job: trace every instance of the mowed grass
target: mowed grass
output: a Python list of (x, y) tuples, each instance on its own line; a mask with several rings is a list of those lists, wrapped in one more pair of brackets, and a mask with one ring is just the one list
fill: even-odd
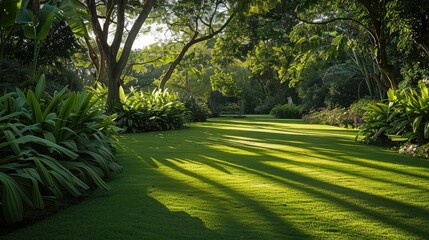
[(192, 124), (191, 128), (177, 131), (124, 135), (120, 140), (125, 148), (118, 153), (119, 161), (125, 168), (125, 172), (110, 182), (112, 190), (108, 193), (97, 192), (86, 200), (40, 222), (3, 237), (4, 240), (33, 239), (249, 239), (428, 239), (429, 232), (429, 161), (403, 156), (385, 149), (353, 143), (356, 132), (329, 126), (311, 125), (296, 121), (253, 116), (244, 119), (220, 118), (204, 123)]

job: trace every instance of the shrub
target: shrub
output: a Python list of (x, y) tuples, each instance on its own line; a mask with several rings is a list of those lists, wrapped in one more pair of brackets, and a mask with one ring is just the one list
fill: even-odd
[(88, 189), (99, 187), (107, 190), (109, 188), (104, 181), (112, 172), (118, 172), (122, 169), (115, 161), (114, 137), (117, 133), (114, 123), (114, 116), (105, 116), (102, 109), (97, 106), (92, 94), (87, 92), (77, 93), (70, 93), (65, 89), (56, 92), (51, 96), (44, 92), (44, 78), (42, 78), (34, 90), (21, 91), (17, 89), (0, 97), (0, 204), (3, 214), (3, 220), (9, 222), (16, 222), (22, 220), (25, 208), (44, 209), (47, 201), (58, 200), (66, 196), (77, 197), (83, 195)]
[(415, 143), (418, 145), (422, 145), (429, 142), (429, 89), (425, 84), (421, 83), (417, 89), (408, 88), (402, 90), (394, 91), (390, 89), (388, 92), (389, 101), (371, 105), (366, 109), (367, 111), (364, 117), (365, 122), (359, 134), (364, 136), (363, 141), (370, 143), (376, 141), (378, 137), (383, 137), (387, 135), (395, 135), (407, 138), (409, 143)]
[(191, 119), (189, 119), (193, 122), (203, 122), (207, 120), (207, 119), (211, 114), (211, 112), (207, 105), (203, 101), (192, 96), (190, 96), (184, 100), (182, 101), (185, 103), (185, 107), (189, 110), (191, 115)]
[(378, 100), (374, 99), (367, 98), (363, 98), (350, 105), (347, 111), (348, 119), (348, 123), (354, 128), (359, 128), (363, 123), (363, 117), (365, 113), (365, 108), (372, 104), (374, 104), (378, 102)]
[(270, 114), (277, 118), (290, 119), (299, 119), (301, 118), (300, 114), (300, 110), (299, 107), (293, 104), (286, 104), (282, 105), (278, 105), (274, 107), (273, 108), (270, 112)]
[(312, 112), (304, 116), (303, 118), (305, 122), (315, 124), (331, 125), (335, 126), (346, 127), (350, 124), (347, 111), (345, 108), (336, 108), (332, 109), (320, 109), (322, 110)]
[(228, 103), (224, 104), (221, 108), (221, 113), (224, 114), (239, 114), (240, 110), (238, 104), (236, 103)]
[(216, 90), (211, 92), (209, 97), (208, 100), (208, 106), (210, 109), (212, 113), (212, 117), (216, 117), (220, 116), (222, 106), (226, 103), (226, 99), (220, 91)]
[(348, 108), (321, 109), (318, 111), (314, 111), (307, 114), (303, 117), (304, 121), (308, 123), (330, 125), (343, 127), (358, 128), (363, 124), (363, 117), (365, 113), (365, 109), (368, 105), (373, 104), (378, 101), (374, 99), (368, 99), (364, 98), (354, 103)]
[(366, 108), (365, 107), (366, 112), (363, 117), (364, 122), (362, 126), (360, 131), (356, 137), (356, 140), (359, 135), (364, 135), (363, 142), (370, 144), (380, 144), (384, 145), (388, 143), (388, 138), (387, 133), (391, 131), (391, 125), (392, 119), (390, 117), (394, 111), (393, 104), (389, 104), (385, 102), (378, 102), (378, 103), (370, 105)]
[(145, 92), (136, 90), (131, 87), (131, 91), (126, 95), (122, 92), (121, 96), (122, 106), (118, 113), (117, 124), (119, 127), (123, 128), (125, 132), (141, 132), (165, 130), (170, 130), (180, 128), (184, 126), (188, 120), (190, 112), (181, 101), (179, 101), (176, 95), (168, 92), (168, 91), (157, 90)]

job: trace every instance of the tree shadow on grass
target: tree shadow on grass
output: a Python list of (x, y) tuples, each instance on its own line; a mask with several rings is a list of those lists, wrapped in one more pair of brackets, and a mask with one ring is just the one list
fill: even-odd
[(73, 240), (80, 239), (103, 240), (113, 240), (158, 239), (162, 240), (179, 239), (222, 239), (221, 235), (206, 227), (204, 222), (200, 219), (191, 215), (186, 212), (169, 209), (162, 203), (150, 196), (150, 192), (155, 190), (157, 186), (151, 186), (143, 185), (132, 176), (120, 177), (113, 182), (111, 193), (98, 192), (80, 204), (69, 208), (40, 222), (4, 236), (0, 239), (7, 240), (43, 240), (50, 239)]
[[(245, 208), (259, 215), (260, 219), (260, 225), (265, 225), (264, 230), (270, 232), (270, 238), (275, 239), (309, 239), (311, 236), (291, 225), (278, 215), (278, 213), (274, 212), (259, 202), (225, 184), (211, 179), (207, 176), (201, 175), (181, 167), (184, 162), (188, 162), (205, 164), (208, 163), (196, 160), (181, 159), (164, 159), (160, 160), (164, 166), (166, 166), (177, 172), (204, 183), (221, 192), (227, 197), (223, 198), (205, 190), (198, 189), (190, 190), (201, 193), (197, 196), (204, 200), (205, 204), (212, 205), (213, 208), (222, 208), (224, 209), (221, 221), (223, 226), (228, 226), (221, 229), (217, 229), (217, 232), (222, 235), (224, 239), (267, 239), (267, 235), (259, 231), (249, 224), (245, 224), (237, 218), (243, 217), (240, 212), (240, 208)], [(223, 171), (224, 167), (219, 164), (211, 163), (207, 165), (230, 175), (230, 172)]]
[[(369, 181), (393, 185), (398, 187), (415, 189), (427, 194), (429, 175), (424, 169), (429, 169), (429, 162), (422, 159), (408, 158), (378, 148), (353, 144), (350, 137), (332, 136), (331, 132), (335, 134), (341, 134), (342, 130), (327, 130), (322, 132), (328, 134), (310, 135), (303, 129), (290, 129), (282, 130), (265, 123), (250, 123), (235, 120), (231, 122), (218, 121), (217, 125), (205, 125), (206, 137), (202, 136), (186, 139), (186, 141), (197, 145), (198, 151), (204, 153), (196, 156), (194, 151), (180, 153), (175, 159), (176, 164), (170, 159), (164, 159), (163, 164), (176, 171), (223, 190), (233, 198), (239, 199), (251, 208), (265, 216), (270, 214), (256, 201), (250, 201), (239, 193), (233, 191), (221, 183), (185, 169), (180, 166), (186, 161), (195, 162), (229, 173), (235, 169), (281, 184), (290, 188), (310, 195), (317, 199), (322, 199), (348, 211), (407, 233), (411, 236), (418, 236), (423, 238), (429, 235), (429, 230), (425, 227), (429, 221), (429, 210), (425, 207), (418, 206), (383, 196), (382, 192), (369, 192), (339, 185), (321, 180), (313, 177), (283, 168), (267, 165), (268, 162), (284, 163), (294, 166), (333, 172), (349, 176), (363, 178)], [(406, 177), (416, 179), (415, 183), (403, 183), (395, 179), (384, 179), (369, 172), (379, 172), (391, 176)], [(291, 146), (302, 151), (297, 152), (273, 147), (270, 151), (277, 154), (267, 154), (267, 143), (275, 143), (279, 145)], [(311, 162), (294, 160), (292, 156), (298, 156), (321, 160)], [(226, 152), (210, 148), (210, 144), (225, 146)], [(232, 136), (244, 137), (250, 139), (247, 145), (245, 141), (239, 141)], [(271, 216), (266, 220), (274, 222), (279, 221), (275, 216)], [(255, 156), (244, 155), (239, 152), (254, 152)], [(353, 168), (358, 168), (365, 171), (355, 172)], [(307, 152), (317, 152), (317, 156)], [(262, 147), (255, 146), (254, 142), (261, 145)], [(236, 148), (236, 153), (229, 151)], [(282, 154), (286, 157), (275, 157)], [(335, 164), (341, 165), (336, 168)], [(281, 232), (280, 227), (276, 230)], [(285, 223), (287, 229), (289, 224)]]
[[(412, 218), (418, 218), (428, 223), (429, 221), (429, 211), (427, 209), (376, 195), (318, 180), (293, 171), (289, 171), (284, 169), (280, 169), (272, 166), (268, 169), (263, 163), (259, 162), (258, 164), (254, 164), (250, 167), (245, 164), (230, 166), (236, 168), (238, 168), (251, 174), (257, 175), (296, 190), (307, 193), (315, 197), (315, 199), (323, 199), (347, 209), (352, 212), (358, 213), (405, 231), (421, 237), (427, 236), (429, 232), (427, 229), (416, 226), (412, 223), (408, 223), (403, 219)], [(373, 210), (376, 207), (381, 207), (382, 211)], [(388, 215), (394, 212), (396, 216)], [(263, 172), (256, 169), (265, 169)], [(283, 162), (285, 159), (281, 159)]]

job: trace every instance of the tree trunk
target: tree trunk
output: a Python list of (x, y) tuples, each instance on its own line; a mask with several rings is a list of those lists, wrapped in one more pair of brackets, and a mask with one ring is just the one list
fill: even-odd
[(95, 68), (95, 83), (100, 83), (102, 82), (102, 78), (104, 74), (105, 65), (105, 61), (103, 57), (102, 56), (102, 52), (98, 53), (95, 50), (92, 46), (88, 38), (89, 37), (84, 37), (85, 43), (88, 49), (88, 54), (91, 60), (91, 61)]
[[(119, 0), (109, 3), (108, 1), (109, 6), (106, 6), (107, 10), (107, 15), (102, 28), (99, 20), (99, 16), (97, 12), (97, 5), (95, 0), (86, 0), (86, 4), (88, 8), (90, 17), (90, 21), (96, 38), (96, 42), (100, 50), (100, 58), (96, 58), (99, 60), (97, 78), (99, 81), (106, 70), (107, 76), (108, 96), (107, 103), (108, 111), (113, 111), (116, 105), (120, 103), (119, 95), (120, 77), (125, 67), (131, 51), (133, 43), (135, 40), (143, 24), (154, 6), (155, 0), (145, 0), (142, 10), (139, 14), (129, 32), (124, 45), (120, 52), (125, 26), (125, 13), (128, 0)], [(108, 40), (109, 26), (112, 21), (111, 17), (113, 12), (115, 12), (116, 20), (116, 31), (112, 42), (110, 45)]]
[(120, 103), (119, 91), (120, 83), (120, 76), (122, 71), (117, 71), (117, 63), (115, 57), (112, 55), (106, 59), (106, 65), (108, 84), (107, 82), (108, 88), (108, 95), (107, 104), (108, 110), (113, 112), (117, 107)]
[(386, 23), (384, 22), (385, 8), (383, 1), (373, 3), (372, 1), (364, 0), (357, 0), (363, 7), (367, 12), (373, 28), (372, 34), (374, 43), (376, 47), (377, 51), (375, 55), (375, 61), (381, 71), (384, 75), (388, 81), (386, 84), (391, 86), (389, 87), (395, 90), (397, 89), (397, 84), (395, 76), (394, 66), (389, 64), (388, 60), (387, 49), (387, 41), (386, 36), (388, 36), (387, 31)]
[(119, 90), (120, 84), (118, 80), (114, 80), (113, 81), (114, 77), (110, 75), (112, 74), (111, 71), (108, 71), (108, 79), (109, 77), (108, 86), (108, 90), (109, 88), (108, 95), (108, 99), (107, 106), (109, 111), (111, 111), (115, 109), (116, 107), (120, 102), (119, 94)]
[(378, 64), (382, 72), (385, 76), (388, 81), (389, 82), (385, 84), (387, 85), (394, 90), (396, 90), (398, 87), (394, 71), (394, 67), (392, 65), (381, 63)]

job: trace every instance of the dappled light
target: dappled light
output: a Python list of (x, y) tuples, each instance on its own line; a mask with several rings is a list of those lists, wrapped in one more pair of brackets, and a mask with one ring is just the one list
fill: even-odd
[[(359, 237), (366, 238), (388, 236), (405, 236), (412, 237), (423, 236), (427, 233), (422, 224), (429, 223), (428, 195), (429, 185), (428, 161), (418, 159), (412, 159), (398, 155), (392, 152), (354, 143), (354, 136), (347, 131), (334, 127), (305, 125), (283, 121), (216, 120), (216, 122), (198, 125), (198, 129), (203, 129), (205, 133), (196, 135), (192, 130), (177, 132), (171, 133), (165, 146), (158, 152), (142, 153), (145, 157), (154, 161), (159, 168), (159, 173), (173, 179), (175, 183), (167, 185), (151, 192), (150, 196), (165, 204), (168, 208), (183, 211), (201, 219), (207, 228), (230, 237), (238, 230), (248, 237), (258, 233), (257, 238), (277, 236), (302, 237), (317, 236), (353, 238)], [(164, 150), (173, 146), (179, 150), (170, 157), (164, 157)], [(137, 138), (144, 141), (144, 136)], [(158, 138), (155, 133), (152, 138)], [(177, 189), (171, 193), (172, 188)]]
[[(182, 182), (188, 183), (188, 191), (194, 192), (192, 207), (188, 205), (184, 209), (179, 206), (190, 200), (185, 198), (175, 202), (171, 202), (170, 196), (158, 200), (174, 208), (192, 212), (202, 208), (209, 212), (201, 213), (200, 217), (206, 222), (208, 228), (226, 233), (230, 232), (231, 225), (223, 223), (243, 219), (252, 219), (252, 227), (259, 232), (281, 232), (288, 235), (284, 230), (290, 228), (299, 236), (324, 234), (331, 236), (364, 237), (403, 234), (411, 236), (425, 234), (424, 228), (418, 226), (419, 222), (429, 222), (429, 213), (426, 202), (429, 197), (426, 193), (429, 189), (427, 168), (429, 164), (424, 160), (411, 159), (370, 147), (353, 143), (353, 136), (338, 128), (318, 126), (319, 131), (310, 125), (299, 125), (295, 127), (287, 122), (279, 123), (243, 121), (234, 120), (221, 123), (200, 125), (207, 133), (196, 140), (192, 134), (192, 142), (197, 145), (196, 149), (184, 145), (183, 141), (168, 143), (178, 144), (176, 158), (160, 158), (155, 160), (166, 175), (175, 179), (179, 187)], [(229, 202), (236, 202), (241, 208), (229, 206), (234, 213), (220, 216), (213, 214), (220, 205), (228, 209)], [(412, 204), (408, 203), (410, 195), (417, 197)], [(253, 230), (242, 222), (237, 226), (244, 225), (248, 232)], [(305, 224), (306, 220), (314, 225), (311, 229)], [(317, 135), (309, 134), (306, 130), (314, 131)], [(194, 154), (196, 151), (205, 153), (204, 155)], [(153, 197), (157, 199), (157, 193), (153, 192)], [(170, 138), (175, 139), (175, 132)], [(146, 154), (152, 156), (158, 153)]]
[[(371, 146), (354, 143), (354, 135), (349, 131), (334, 127), (309, 125), (283, 120), (249, 118), (245, 120), (221, 119), (211, 122), (194, 124), (188, 129), (161, 133), (131, 134), (120, 137), (123, 148), (118, 155), (126, 170), (126, 175), (112, 182), (112, 193), (107, 196), (99, 195), (82, 204), (87, 205), (97, 214), (103, 213), (119, 231), (125, 227), (120, 221), (128, 222), (133, 225), (132, 231), (149, 237), (189, 239), (298, 239), (319, 238), (362, 239), (385, 238), (414, 239), (423, 238), (429, 234), (426, 226), (429, 222), (429, 162), (423, 159), (409, 158), (390, 151)], [(113, 203), (126, 207), (121, 210), (105, 209)], [(32, 232), (30, 227), (15, 238)], [(68, 215), (78, 214), (72, 209), (68, 209)]]

